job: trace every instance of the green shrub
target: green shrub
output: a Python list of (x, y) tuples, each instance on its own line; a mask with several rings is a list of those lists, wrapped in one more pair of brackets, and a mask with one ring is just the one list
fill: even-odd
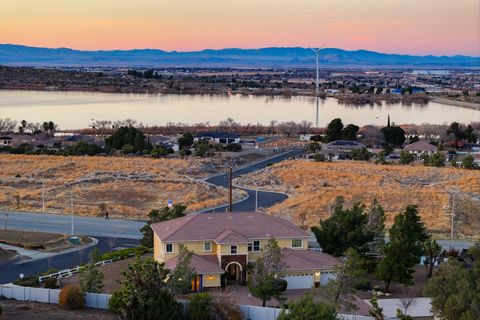
[(192, 296), (189, 306), (188, 311), (188, 318), (191, 320), (206, 320), (210, 318), (211, 306), (212, 296), (208, 293), (200, 293)]
[(72, 310), (82, 308), (85, 304), (85, 298), (79, 287), (75, 285), (66, 285), (61, 291), (59, 297), (59, 306), (65, 309)]
[(43, 283), (44, 288), (53, 289), (55, 289), (59, 287), (57, 283), (57, 279), (52, 277), (51, 277), (44, 280)]
[(37, 274), (32, 276), (24, 277), (23, 279), (19, 279), (14, 281), (13, 284), (20, 286), (27, 287), (40, 287), (40, 285)]
[(364, 291), (368, 291), (372, 289), (371, 283), (368, 280), (364, 279), (360, 281), (358, 281), (354, 284), (354, 288), (357, 290)]

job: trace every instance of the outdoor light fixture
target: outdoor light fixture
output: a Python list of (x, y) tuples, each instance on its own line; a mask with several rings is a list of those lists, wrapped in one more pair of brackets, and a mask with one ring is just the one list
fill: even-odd
[(212, 280), (215, 278), (211, 275), (209, 275), (208, 278), (208, 280)]

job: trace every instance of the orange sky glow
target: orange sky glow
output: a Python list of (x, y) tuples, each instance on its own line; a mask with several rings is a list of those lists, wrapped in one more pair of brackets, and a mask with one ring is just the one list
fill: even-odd
[(461, 54), (480, 56), (480, 0), (275, 0), (94, 0), (1, 0), (0, 5), (0, 43), (7, 43), (46, 47), (65, 47), (88, 50), (108, 49), (154, 48), (179, 51), (235, 47), (252, 48), (275, 46), (292, 46), (315, 47), (327, 41), (327, 46), (349, 50), (364, 49), (392, 53), (448, 55)]

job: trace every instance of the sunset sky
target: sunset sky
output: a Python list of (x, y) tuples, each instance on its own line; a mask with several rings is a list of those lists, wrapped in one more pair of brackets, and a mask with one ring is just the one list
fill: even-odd
[(273, 46), (297, 46), (312, 47), (327, 42), (327, 46), (350, 50), (365, 49), (391, 53), (450, 55), (457, 54), (480, 55), (480, 0), (265, 0), (0, 0), (0, 43), (8, 43), (47, 47), (66, 47), (91, 50), (105, 49), (157, 48), (167, 50), (195, 50), (209, 48), (216, 49), (230, 47), (253, 48)]

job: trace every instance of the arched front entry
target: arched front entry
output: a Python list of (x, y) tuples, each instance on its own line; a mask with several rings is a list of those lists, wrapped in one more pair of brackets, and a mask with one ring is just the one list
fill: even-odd
[(226, 274), (227, 285), (236, 284), (242, 284), (244, 280), (243, 277), (243, 269), (240, 263), (234, 261), (228, 263), (225, 268)]

